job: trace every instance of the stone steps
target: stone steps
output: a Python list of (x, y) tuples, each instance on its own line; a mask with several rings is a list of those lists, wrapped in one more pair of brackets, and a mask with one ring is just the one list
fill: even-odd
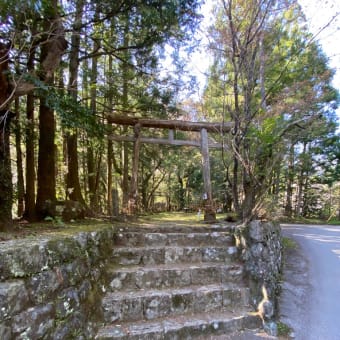
[(215, 285), (193, 286), (189, 286), (184, 288), (155, 290), (155, 289), (131, 291), (124, 291), (106, 294), (103, 300), (104, 314), (105, 322), (149, 320), (173, 315), (203, 312), (210, 312), (218, 310), (227, 309), (233, 310), (237, 306), (245, 307), (249, 305), (249, 290), (246, 288), (241, 288), (234, 285)]
[(108, 290), (114, 292), (122, 289), (126, 290), (143, 289), (157, 289), (175, 287), (184, 287), (201, 283), (210, 284), (242, 283), (244, 274), (242, 265), (235, 262), (230, 264), (211, 262), (204, 263), (166, 264), (143, 267), (141, 266), (134, 266), (119, 268), (115, 266), (107, 271), (109, 282)]
[(170, 223), (168, 225), (164, 225), (158, 226), (153, 225), (147, 226), (148, 225), (141, 226), (132, 226), (116, 227), (115, 229), (116, 233), (121, 232), (127, 233), (125, 232), (149, 233), (167, 233), (165, 234), (172, 233), (200, 233), (225, 232), (229, 232), (235, 227), (232, 225), (221, 224), (205, 225), (182, 225)]
[(227, 244), (232, 244), (233, 238), (229, 232), (212, 232), (210, 233), (201, 231), (200, 233), (189, 232), (191, 233), (165, 233), (147, 232), (149, 233), (133, 232), (120, 232), (115, 235), (115, 242), (117, 246), (126, 247), (151, 247), (156, 246), (160, 247), (171, 246), (200, 246), (205, 245), (224, 246)]
[(198, 313), (191, 315), (164, 318), (150, 321), (134, 322), (121, 323), (108, 325), (100, 329), (95, 339), (102, 340), (116, 339), (125, 340), (156, 340), (160, 339), (165, 340), (186, 340), (200, 338), (207, 338), (213, 334), (218, 335), (231, 333), (236, 330), (245, 329), (256, 329), (262, 326), (261, 320), (258, 316), (249, 314), (244, 310), (239, 310), (236, 314), (228, 311), (213, 312), (209, 313)]
[(128, 227), (116, 229), (115, 240), (116, 247), (112, 250), (111, 261), (107, 268), (107, 282), (106, 291), (102, 302), (104, 325), (97, 334), (97, 339), (192, 339), (199, 336), (224, 334), (228, 330), (234, 331), (256, 323), (256, 328), (261, 323), (256, 316), (247, 315), (244, 311), (249, 310), (249, 289), (243, 284), (243, 267), (238, 260), (238, 253), (229, 230), (231, 228), (216, 225), (212, 227), (208, 226), (178, 227), (145, 227), (141, 229)]
[(168, 246), (162, 247), (116, 247), (112, 253), (112, 263), (125, 266), (132, 265), (153, 265), (177, 263), (217, 262), (229, 263), (237, 256), (237, 248), (234, 246), (199, 246), (195, 247), (189, 246)]

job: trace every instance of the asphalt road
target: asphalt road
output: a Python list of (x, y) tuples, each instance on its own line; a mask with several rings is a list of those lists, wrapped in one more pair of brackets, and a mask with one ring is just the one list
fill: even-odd
[(283, 287), (281, 296), (280, 307), (281, 320), (294, 329), (293, 334), (296, 340), (340, 340), (340, 226), (312, 225), (300, 225), (282, 224), (283, 235), (293, 239), (297, 244), (296, 248), (290, 248), (285, 257), (285, 267)]

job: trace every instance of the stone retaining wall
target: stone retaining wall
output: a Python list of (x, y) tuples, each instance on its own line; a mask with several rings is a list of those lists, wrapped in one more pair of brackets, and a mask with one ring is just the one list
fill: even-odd
[(28, 239), (2, 242), (0, 246), (0, 339), (83, 339), (94, 338), (96, 320), (102, 319), (101, 299), (105, 285), (105, 274), (104, 270), (105, 261), (110, 257), (114, 244), (114, 229), (106, 228), (96, 232), (83, 232), (73, 236), (55, 236), (50, 238)]
[[(256, 220), (235, 228), (234, 233), (237, 245), (240, 251), (242, 260), (244, 261), (254, 309), (261, 309), (260, 311), (264, 320), (264, 325), (269, 334), (276, 335), (275, 325), (272, 321), (278, 311), (278, 297), (280, 293), (280, 281), (282, 277), (282, 248), (281, 229), (278, 223), (271, 222), (267, 222)], [(269, 295), (267, 300), (265, 295)]]

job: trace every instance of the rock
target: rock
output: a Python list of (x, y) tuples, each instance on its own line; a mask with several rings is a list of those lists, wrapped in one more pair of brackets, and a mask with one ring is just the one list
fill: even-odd
[[(29, 300), (27, 291), (23, 281), (21, 280), (11, 282), (6, 282), (0, 283), (0, 322), (5, 320), (9, 318), (14, 314), (19, 312), (27, 307)], [(0, 339), (4, 339), (2, 336)]]
[(85, 218), (85, 209), (83, 205), (79, 202), (78, 201), (66, 200), (64, 206), (64, 210), (63, 208), (62, 215), (63, 221), (68, 222), (72, 220), (83, 219)]
[(5, 324), (0, 323), (0, 339), (10, 339), (14, 338), (12, 336), (11, 328), (7, 326), (3, 325)]
[(268, 322), (264, 322), (263, 326), (266, 333), (270, 335), (270, 336), (274, 336), (276, 337), (278, 333), (277, 325), (274, 321), (270, 321)]
[(12, 330), (14, 335), (18, 338), (39, 339), (44, 337), (47, 335), (48, 331), (52, 329), (54, 325), (55, 311), (52, 304), (48, 304), (44, 306), (39, 306), (30, 308), (23, 312), (15, 316), (12, 321)]

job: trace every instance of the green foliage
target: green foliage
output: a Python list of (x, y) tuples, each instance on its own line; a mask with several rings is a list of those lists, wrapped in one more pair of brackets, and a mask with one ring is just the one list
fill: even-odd
[[(216, 20), (210, 29), (211, 35), (210, 47), (214, 59), (205, 91), (205, 110), (210, 120), (231, 120), (235, 126), (227, 143), (230, 154), (227, 158), (233, 160), (228, 163), (229, 184), (232, 188), (234, 205), (240, 214), (245, 214), (252, 218), (260, 213), (261, 207), (271, 200), (277, 206), (284, 183), (280, 183), (280, 166), (285, 157), (290, 142), (301, 145), (308, 144), (308, 152), (297, 154), (295, 173), (300, 176), (299, 183), (303, 183), (304, 194), (298, 194), (305, 213), (310, 209), (314, 214), (320, 200), (311, 185), (311, 179), (317, 172), (321, 173), (313, 149), (327, 135), (334, 133), (331, 116), (337, 106), (338, 94), (331, 84), (333, 72), (329, 69), (325, 55), (317, 44), (311, 41), (311, 36), (301, 24), (303, 15), (298, 4), (294, 2), (280, 4), (265, 0), (260, 9), (254, 3), (239, 1), (226, 1), (224, 6), (216, 4), (215, 13)], [(336, 169), (334, 162), (328, 169)], [(318, 156), (320, 161), (324, 156)]]
[(55, 110), (61, 118), (61, 122), (64, 128), (69, 129), (82, 129), (87, 132), (90, 137), (102, 137), (105, 130), (103, 124), (99, 123), (99, 118), (89, 109), (81, 104), (71, 96), (66, 94), (55, 91), (49, 91), (49, 92), (46, 98), (47, 105)]
[[(321, 182), (331, 186), (335, 183), (340, 181), (340, 138), (339, 134), (335, 134), (320, 140), (320, 143), (314, 148), (316, 156), (316, 161), (318, 168), (318, 176)], [(322, 169), (322, 172), (319, 170)]]
[(102, 136), (105, 130), (103, 124), (99, 122), (99, 118), (88, 108), (80, 103), (77, 99), (70, 95), (65, 93), (65, 91), (56, 89), (56, 88), (49, 86), (44, 82), (37, 78), (30, 75), (26, 75), (25, 80), (35, 85), (37, 94), (41, 95), (45, 98), (46, 104), (48, 107), (56, 111), (60, 118), (62, 126), (66, 129), (82, 129), (87, 132), (89, 136), (96, 137)]
[(278, 337), (279, 336), (289, 336), (292, 331), (292, 330), (289, 326), (284, 323), (279, 321), (277, 324)]
[(297, 246), (295, 241), (287, 237), (283, 237), (282, 240), (282, 245), (284, 249), (289, 251), (291, 249), (296, 249)]
[(56, 227), (64, 227), (65, 225), (61, 217), (59, 216), (50, 217), (52, 216), (46, 216), (44, 219), (44, 221), (48, 222), (52, 222), (53, 226)]

